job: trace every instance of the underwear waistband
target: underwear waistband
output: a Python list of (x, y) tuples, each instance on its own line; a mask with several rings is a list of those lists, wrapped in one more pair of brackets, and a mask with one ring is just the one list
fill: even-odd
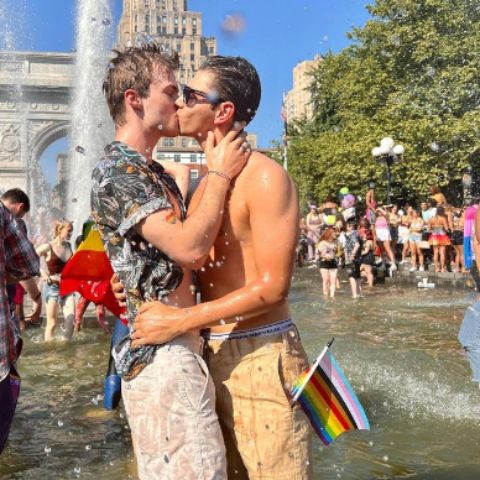
[(285, 332), (294, 326), (293, 320), (289, 319), (279, 321), (268, 325), (240, 331), (234, 331), (227, 333), (213, 333), (208, 329), (200, 331), (204, 340), (234, 340), (239, 339), (272, 335)]

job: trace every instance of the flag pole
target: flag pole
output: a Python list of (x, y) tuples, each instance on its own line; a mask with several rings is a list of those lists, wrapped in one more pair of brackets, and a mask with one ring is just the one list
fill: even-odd
[(308, 374), (300, 387), (294, 396), (292, 400), (293, 404), (297, 401), (305, 387), (313, 375), (317, 368), (320, 362), (326, 353), (333, 343), (334, 336), (326, 345), (312, 366)]

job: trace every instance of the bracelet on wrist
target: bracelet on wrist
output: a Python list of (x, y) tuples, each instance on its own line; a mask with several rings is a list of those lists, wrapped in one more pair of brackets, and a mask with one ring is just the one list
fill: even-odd
[(216, 170), (210, 170), (209, 169), (208, 174), (214, 174), (219, 176), (225, 179), (226, 179), (230, 184), (232, 180), (233, 179), (224, 173)]

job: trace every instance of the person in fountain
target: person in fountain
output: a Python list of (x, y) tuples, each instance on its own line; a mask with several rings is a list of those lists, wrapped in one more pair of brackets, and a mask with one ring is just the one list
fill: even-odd
[[(227, 449), (228, 478), (237, 479), (311, 479), (311, 441), (308, 421), (298, 405), (292, 405), (289, 392), (294, 380), (309, 364), (296, 327), (291, 319), (287, 298), (291, 280), (298, 232), (298, 202), (295, 186), (285, 170), (274, 161), (255, 151), (231, 188), (222, 225), (212, 250), (198, 272), (203, 303), (189, 308), (178, 308), (157, 302), (146, 303), (140, 310), (132, 336), (135, 346), (162, 344), (203, 328), (202, 334), (206, 342), (205, 356), (217, 390), (217, 410)], [(204, 149), (207, 132), (212, 128), (218, 141), (226, 136), (236, 121), (251, 121), (259, 104), (261, 88), (257, 72), (244, 58), (214, 56), (207, 59), (177, 102), (181, 134), (200, 139)], [(189, 208), (192, 215), (205, 212), (200, 200), (210, 181), (210, 175), (206, 175), (195, 192)], [(218, 101), (212, 104), (211, 97)]]
[(45, 342), (53, 341), (53, 335), (58, 323), (59, 309), (61, 306), (64, 319), (63, 336), (64, 340), (70, 340), (73, 333), (75, 306), (75, 298), (73, 294), (64, 296), (60, 296), (60, 276), (63, 269), (73, 253), (70, 241), (73, 230), (73, 223), (65, 219), (60, 219), (55, 225), (55, 238), (50, 242), (41, 245), (36, 249), (37, 253), (40, 257), (44, 257), (47, 270), (42, 272), (42, 278), (45, 282), (44, 293), (44, 300), (46, 304), (46, 310), (47, 324), (45, 330)]
[[(38, 287), (36, 279), (32, 277), (14, 284), (8, 285), (7, 289), (10, 301), (15, 307), (15, 311), (18, 319), (21, 332), (25, 329), (27, 325), (32, 325), (38, 321), (40, 317), (42, 306), (41, 293)], [(27, 228), (23, 218), (30, 211), (30, 200), (27, 194), (22, 190), (18, 188), (13, 188), (8, 190), (1, 196), (0, 200), (10, 213), (13, 225), (18, 229), (28, 238)], [(23, 307), (25, 291), (28, 293), (32, 301), (33, 308), (31, 313), (25, 318)]]
[[(202, 138), (209, 170), (197, 211), (187, 217), (182, 196), (174, 180), (161, 165), (153, 161), (152, 152), (161, 136), (178, 136), (177, 106), (178, 86), (173, 72), (179, 67), (177, 53), (167, 55), (155, 42), (141, 47), (132, 47), (120, 52), (111, 60), (104, 84), (104, 92), (116, 128), (115, 139), (105, 150), (105, 156), (94, 169), (91, 199), (93, 219), (97, 224), (113, 268), (125, 287), (127, 296), (127, 317), (131, 326), (142, 302), (157, 300), (188, 308), (194, 305), (195, 293), (191, 272), (207, 255), (217, 235), (223, 215), (225, 199), (234, 179), (244, 166), (251, 152), (240, 125), (228, 132), (217, 145), (212, 132), (202, 131)], [(140, 479), (226, 479), (225, 447), (215, 411), (214, 387), (206, 365), (200, 355), (200, 337), (197, 330), (192, 329), (158, 346), (144, 346), (132, 349), (129, 335), (115, 347), (114, 354), (117, 371), (122, 375), (122, 394), (131, 430)], [(219, 99), (202, 98), (206, 108), (221, 106)], [(226, 115), (234, 106), (228, 101), (222, 108)]]

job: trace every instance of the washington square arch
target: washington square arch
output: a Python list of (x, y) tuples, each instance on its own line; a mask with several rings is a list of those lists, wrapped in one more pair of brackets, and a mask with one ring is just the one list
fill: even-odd
[(60, 138), (68, 135), (71, 118), (70, 98), (74, 67), (74, 55), (62, 53), (12, 52), (0, 52), (0, 192), (15, 187), (23, 188), (30, 196), (38, 197), (45, 185), (40, 167), (39, 158), (48, 146)]

